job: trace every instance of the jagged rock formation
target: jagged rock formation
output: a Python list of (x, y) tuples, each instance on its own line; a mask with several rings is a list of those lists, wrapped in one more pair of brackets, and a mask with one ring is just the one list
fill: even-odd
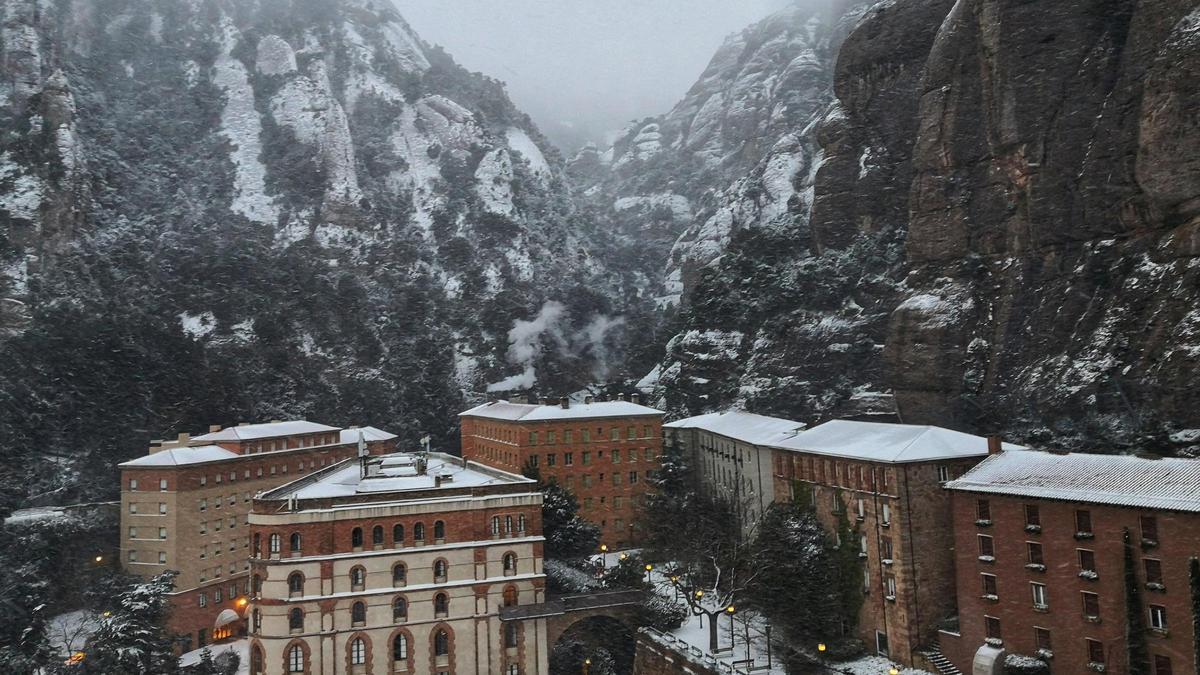
[[(386, 2), (283, 0), (73, 0), (3, 0), (0, 60), (0, 362), (0, 459), (25, 471), (6, 474), (37, 490), (94, 479), (96, 492), (110, 491), (113, 462), (139, 454), (151, 435), (204, 428), (207, 423), (303, 416), (344, 424), (370, 422), (413, 438), (427, 431), (449, 445), (462, 398), (535, 363), (553, 394), (574, 390), (607, 368), (619, 377), (630, 331), (644, 329), (652, 308), (633, 264), (605, 262), (622, 244), (578, 218), (565, 187), (562, 161), (494, 80), (462, 70), (445, 53), (422, 42)], [(564, 307), (547, 348), (510, 364), (508, 330), (552, 300)], [(60, 456), (61, 464), (19, 461), (28, 454)]]
[[(835, 415), (893, 412), (904, 420), (1010, 433), (1019, 439), (1101, 449), (1184, 450), (1200, 436), (1195, 394), (1185, 385), (1197, 371), (1200, 335), (1196, 311), (1198, 199), (1196, 91), (1200, 17), (1191, 2), (1073, 1), (1049, 5), (1008, 0), (898, 0), (871, 7), (841, 46), (833, 85), (837, 97), (815, 133), (823, 152), (810, 204), (791, 211), (793, 218), (734, 230), (728, 245), (685, 286), (685, 329), (671, 343), (661, 371), (661, 391), (672, 408), (692, 411), (740, 400), (750, 406), (812, 420)], [(725, 195), (727, 210), (745, 209), (748, 201), (735, 193)]]

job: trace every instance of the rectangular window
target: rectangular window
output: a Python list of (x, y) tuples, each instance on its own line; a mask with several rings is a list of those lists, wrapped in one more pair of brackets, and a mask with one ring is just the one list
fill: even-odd
[(1041, 527), (1040, 516), (1040, 509), (1038, 505), (1027, 504), (1024, 507), (1026, 527)]
[(881, 539), (883, 558), (887, 560), (893, 559), (893, 548), (892, 541), (890, 537)]
[(938, 481), (943, 483), (949, 481), (950, 479), (949, 467), (945, 465), (940, 465), (937, 467)]
[(614, 472), (612, 475), (611, 480), (613, 486), (619, 486), (621, 482), (620, 479), (621, 477), (619, 473)]
[(530, 445), (538, 445), (538, 432), (529, 432), (528, 437), (528, 441)]
[(1000, 620), (997, 617), (985, 616), (985, 629), (986, 637), (997, 640), (1002, 639)]
[(1102, 642), (1088, 638), (1086, 640), (1088, 659), (1090, 663), (1101, 664), (1105, 664), (1105, 651)]
[(129, 483), (129, 487), (130, 491), (136, 491), (138, 488), (138, 479), (130, 479)]
[(652, 448), (644, 448), (644, 459), (647, 461), (652, 461), (655, 457), (655, 450)]
[(132, 501), (129, 505), (129, 513), (132, 514), (137, 514), (138, 512), (137, 507), (137, 503)]
[(160, 479), (159, 483), (159, 487), (160, 491), (166, 491), (168, 483), (167, 479)]
[(635, 471), (631, 471), (629, 474), (629, 484), (636, 484), (638, 481), (638, 473)]
[(581, 432), (581, 438), (583, 443), (591, 443), (591, 435), (589, 429), (582, 429)]
[(881, 520), (882, 524), (886, 525), (890, 524), (890, 506), (886, 501), (882, 505)]
[(1035, 643), (1038, 650), (1052, 650), (1051, 634), (1048, 629), (1040, 627), (1035, 627)]
[(1089, 510), (1077, 510), (1075, 515), (1076, 521), (1076, 532), (1083, 534), (1090, 534), (1093, 532), (1091, 518)]
[(977, 520), (982, 521), (991, 521), (990, 504), (989, 500), (979, 499), (977, 502)]
[(584, 508), (590, 510), (593, 506), (593, 497), (584, 497)]
[(635, 426), (628, 426), (627, 429), (627, 435), (626, 433), (627, 440), (632, 440), (637, 438)]
[(1161, 585), (1163, 581), (1162, 569), (1160, 560), (1147, 558), (1143, 560), (1146, 582)]
[(159, 540), (163, 540), (167, 539), (167, 528), (161, 526), (158, 531)]
[(563, 434), (563, 440), (564, 444), (570, 445), (573, 441), (573, 430), (565, 430)]
[(130, 539), (137, 539), (137, 527), (128, 527), (128, 535)]
[(1032, 565), (1044, 565), (1043, 549), (1041, 543), (1033, 542), (1027, 542), (1028, 563)]
[(573, 452), (568, 452), (564, 454), (564, 465), (569, 466), (573, 465)]
[(546, 438), (546, 444), (557, 444), (557, 433), (554, 431), (547, 431)]
[(582, 481), (583, 487), (588, 488), (592, 487), (592, 478), (591, 474), (584, 474), (582, 477)]
[(1032, 594), (1034, 607), (1043, 608), (1049, 605), (1046, 599), (1046, 586), (1040, 583), (1032, 582), (1030, 583)]
[(615, 441), (619, 441), (619, 428), (613, 426), (610, 430), (610, 440)]
[(1078, 549), (1078, 559), (1080, 571), (1085, 571), (1096, 572), (1095, 556), (1094, 551), (1082, 549)]
[(1146, 542), (1158, 542), (1157, 518), (1154, 516), (1142, 516), (1140, 520), (1142, 540)]
[(165, 503), (159, 503), (159, 514), (166, 514), (167, 512), (167, 504)]
[(1171, 660), (1169, 657), (1161, 655), (1154, 655), (1154, 675), (1173, 675)]
[(889, 575), (885, 579), (886, 595), (894, 599), (897, 595), (897, 588), (895, 576)]
[(1164, 606), (1156, 605), (1149, 605), (1150, 627), (1155, 630), (1166, 631), (1168, 627), (1166, 609)]
[(538, 455), (534, 454), (529, 456), (530, 465), (535, 468), (539, 467), (539, 462), (540, 458)]
[(997, 584), (995, 575), (987, 574), (981, 574), (982, 586), (982, 592), (984, 596), (997, 596)]
[(158, 560), (159, 564), (167, 564), (167, 556), (166, 552), (159, 552), (158, 556)]
[(547, 466), (556, 466), (556, 455), (553, 453), (548, 453), (546, 456), (546, 462)]
[(614, 518), (614, 528), (619, 531), (623, 529), (623, 519), (619, 518)]
[(861, 520), (865, 519), (865, 500), (860, 498), (857, 501), (857, 519)]
[(611, 459), (612, 463), (621, 463), (621, 452), (619, 448), (614, 448), (611, 452)]
[(994, 558), (994, 542), (993, 537), (985, 535), (978, 535), (979, 549), (979, 553), (980, 557)]
[(1081, 592), (1082, 599), (1083, 611), (1084, 617), (1094, 618), (1098, 618), (1100, 614), (1099, 596), (1097, 594), (1088, 592)]
[(612, 506), (614, 510), (622, 508), (622, 496), (614, 496), (612, 502)]
[(581, 459), (583, 465), (591, 465), (591, 451), (583, 451)]

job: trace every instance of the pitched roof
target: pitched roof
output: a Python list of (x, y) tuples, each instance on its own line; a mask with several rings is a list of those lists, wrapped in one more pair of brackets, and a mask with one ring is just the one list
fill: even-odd
[(1123, 455), (1104, 455), (1079, 453), (1061, 454), (1033, 451), (1007, 451), (988, 458), (959, 478), (946, 484), (948, 489), (1145, 508), (1200, 512), (1200, 460), (1163, 458), (1155, 459)]
[(740, 410), (731, 409), (677, 420), (663, 425), (666, 428), (695, 428), (756, 445), (772, 445), (781, 442), (803, 430), (806, 425), (800, 422), (756, 414)]
[(359, 432), (362, 431), (365, 442), (374, 442), (391, 440), (397, 438), (397, 435), (369, 426), (363, 427), (353, 427), (340, 430), (340, 437), (339, 442), (343, 444), (357, 443), (359, 438)]
[(242, 456), (215, 445), (187, 446), (168, 448), (119, 464), (118, 467), (150, 467), (183, 465), (222, 460)]
[(287, 421), (242, 425), (229, 427), (216, 431), (193, 437), (194, 440), (209, 441), (239, 441), (295, 435), (300, 434), (339, 431), (339, 428), (302, 420)]
[[(984, 456), (988, 451), (986, 438), (935, 426), (913, 425), (843, 420), (832, 420), (776, 443), (775, 447), (804, 452), (879, 462), (902, 463)], [(1005, 443), (1005, 449), (1018, 449), (1022, 446)]]
[(500, 401), (487, 403), (462, 412), (459, 416), (474, 416), (513, 421), (552, 421), (557, 420), (662, 415), (663, 411), (627, 401), (610, 401), (587, 403), (571, 403), (567, 409), (556, 403), (544, 405), (513, 403)]

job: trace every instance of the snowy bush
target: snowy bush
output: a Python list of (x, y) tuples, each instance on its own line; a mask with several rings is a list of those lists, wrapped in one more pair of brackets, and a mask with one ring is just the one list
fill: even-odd
[(1004, 668), (1005, 675), (1050, 675), (1049, 665), (1041, 659), (1023, 655), (1014, 654), (1010, 654), (1005, 657)]
[(679, 628), (688, 615), (688, 610), (685, 606), (658, 595), (653, 595), (643, 605), (641, 609), (640, 623), (664, 631), (669, 631)]

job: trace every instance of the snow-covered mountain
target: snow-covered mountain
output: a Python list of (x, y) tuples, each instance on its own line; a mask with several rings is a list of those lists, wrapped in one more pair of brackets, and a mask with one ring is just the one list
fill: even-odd
[[(635, 265), (623, 263), (623, 244), (577, 217), (565, 186), (562, 160), (494, 79), (462, 70), (447, 54), (422, 42), (388, 3), (365, 0), (76, 0), (4, 0), (0, 50), (0, 359), (7, 364), (0, 376), (0, 452), (10, 455), (47, 451), (109, 473), (112, 460), (135, 456), (152, 434), (205, 428), (211, 422), (302, 416), (338, 423), (373, 423), (413, 438), (427, 430), (451, 445), (455, 412), (467, 397), (511, 376), (554, 394), (574, 390), (601, 374), (619, 376), (631, 331), (643, 328), (652, 308)], [(523, 350), (512, 351), (510, 330), (556, 306), (555, 320)]]

